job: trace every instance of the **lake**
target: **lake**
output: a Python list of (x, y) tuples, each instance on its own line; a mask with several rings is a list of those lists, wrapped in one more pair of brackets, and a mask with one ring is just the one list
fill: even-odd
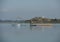
[(60, 24), (54, 24), (51, 26), (30, 26), (30, 24), (26, 23), (17, 24), (5, 23), (0, 23), (0, 42), (60, 42)]

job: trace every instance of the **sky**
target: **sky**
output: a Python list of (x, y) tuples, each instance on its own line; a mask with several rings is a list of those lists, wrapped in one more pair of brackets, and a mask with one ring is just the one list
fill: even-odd
[(60, 0), (0, 0), (0, 19), (30, 19), (34, 17), (41, 17), (42, 16), (50, 18), (60, 18)]

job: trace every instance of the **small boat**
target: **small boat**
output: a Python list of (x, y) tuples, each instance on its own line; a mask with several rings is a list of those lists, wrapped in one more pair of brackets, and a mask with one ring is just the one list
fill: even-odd
[(17, 26), (20, 26), (20, 24), (17, 24)]
[(21, 24), (17, 24), (17, 27), (20, 28)]
[(30, 25), (33, 26), (38, 26), (36, 25)]

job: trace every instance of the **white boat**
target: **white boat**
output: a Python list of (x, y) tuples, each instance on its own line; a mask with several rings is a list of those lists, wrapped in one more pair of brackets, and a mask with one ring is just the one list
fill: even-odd
[(17, 24), (17, 27), (20, 28), (21, 24)]

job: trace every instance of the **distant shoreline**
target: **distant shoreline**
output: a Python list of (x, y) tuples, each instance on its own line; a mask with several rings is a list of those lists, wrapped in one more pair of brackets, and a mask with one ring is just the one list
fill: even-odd
[(33, 24), (37, 23), (35, 24), (40, 23), (38, 24), (45, 23), (43, 24), (47, 23), (52, 24), (60, 23), (60, 19), (55, 19), (57, 18), (53, 19), (47, 18), (43, 17), (45, 18), (41, 17), (34, 17), (34, 18), (27, 20), (0, 20), (0, 23), (29, 23)]
[(33, 23), (29, 21), (10, 21), (12, 22), (8, 21), (1, 21), (0, 23), (26, 23), (35, 24), (60, 24), (60, 22), (51, 22), (49, 23), (50, 22), (43, 23), (45, 22), (39, 23), (41, 22), (37, 23), (35, 23), (33, 20)]

